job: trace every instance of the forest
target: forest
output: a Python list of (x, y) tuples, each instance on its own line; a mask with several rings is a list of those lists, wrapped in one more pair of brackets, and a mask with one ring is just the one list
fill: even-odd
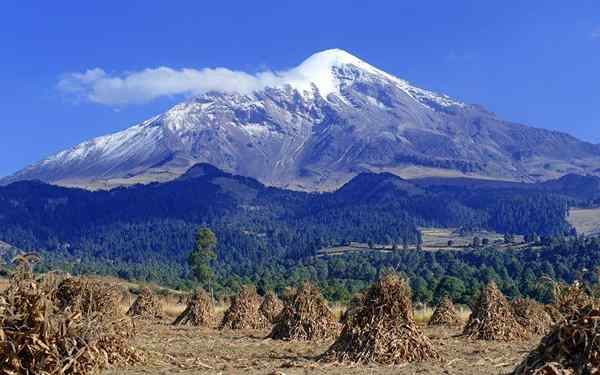
[[(492, 269), (508, 293), (511, 288), (529, 294), (533, 291), (507, 282), (522, 274), (508, 266), (514, 257), (526, 265), (525, 252), (517, 254), (496, 252), (492, 249), (475, 249), (458, 254), (446, 253), (399, 252), (392, 255), (352, 255), (328, 258), (315, 258), (316, 252), (323, 247), (354, 241), (384, 244), (415, 243), (419, 237), (419, 226), (493, 230), (500, 233), (529, 235), (534, 233), (544, 241), (544, 249), (550, 249), (551, 239), (577, 238), (566, 220), (569, 207), (589, 205), (600, 198), (597, 190), (586, 191), (576, 188), (577, 184), (589, 185), (597, 182), (595, 177), (567, 176), (559, 180), (536, 184), (512, 183), (458, 179), (405, 180), (388, 173), (362, 173), (332, 193), (309, 193), (267, 187), (251, 178), (231, 175), (206, 164), (199, 164), (179, 179), (170, 182), (119, 188), (108, 191), (91, 191), (54, 186), (35, 181), (18, 182), (0, 188), (0, 240), (24, 250), (45, 253), (43, 268), (60, 267), (76, 274), (95, 273), (116, 275), (128, 279), (156, 282), (174, 287), (189, 287), (192, 283), (186, 261), (193, 246), (195, 231), (201, 226), (211, 227), (218, 239), (214, 265), (222, 290), (234, 289), (243, 281), (261, 281), (267, 287), (279, 288), (308, 276), (330, 288), (329, 298), (346, 299), (350, 293), (372, 281), (382, 267), (409, 267), (401, 271), (413, 276), (415, 296), (425, 301), (435, 298), (435, 290), (421, 291), (420, 285), (433, 285), (444, 277), (458, 277), (466, 290), (472, 290), (487, 278)], [(557, 262), (548, 252), (548, 263), (563, 277), (572, 277), (561, 271), (564, 259)], [(482, 267), (488, 261), (492, 266)]]

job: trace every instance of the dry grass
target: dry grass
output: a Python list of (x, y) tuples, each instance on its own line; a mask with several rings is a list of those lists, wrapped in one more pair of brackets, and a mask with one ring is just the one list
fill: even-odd
[[(435, 309), (431, 307), (421, 307), (414, 309), (414, 318), (416, 322), (420, 325), (424, 325), (428, 324), (432, 317)], [(455, 305), (458, 317), (462, 322), (467, 322), (471, 314), (471, 310), (468, 307), (460, 305)]]

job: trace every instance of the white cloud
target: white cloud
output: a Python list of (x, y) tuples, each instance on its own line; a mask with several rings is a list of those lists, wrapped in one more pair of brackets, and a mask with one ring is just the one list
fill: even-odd
[(212, 91), (246, 93), (262, 89), (268, 86), (273, 87), (289, 84), (301, 90), (311, 90), (311, 83), (316, 84), (321, 94), (325, 96), (336, 90), (336, 85), (331, 76), (331, 66), (346, 63), (365, 65), (362, 61), (342, 50), (332, 49), (314, 54), (297, 67), (288, 70), (276, 72), (267, 70), (254, 74), (222, 68), (214, 68), (194, 69), (190, 68), (174, 69), (167, 67), (150, 68), (139, 71), (117, 74), (110, 74), (99, 68), (90, 69), (82, 73), (70, 73), (63, 75), (57, 86), (60, 91), (79, 99), (97, 103), (116, 106), (139, 103), (144, 103), (163, 96), (186, 95), (196, 95)]
[(178, 70), (166, 67), (159, 67), (120, 75), (110, 75), (100, 68), (90, 69), (82, 73), (73, 73), (65, 74), (58, 83), (58, 89), (63, 92), (96, 103), (111, 105), (121, 105), (147, 102), (162, 96), (202, 94), (210, 91), (237, 92), (246, 93), (270, 85), (276, 84), (281, 78), (277, 74), (270, 72), (263, 72), (253, 75), (243, 72), (230, 70), (225, 68), (205, 69), (182, 69)]

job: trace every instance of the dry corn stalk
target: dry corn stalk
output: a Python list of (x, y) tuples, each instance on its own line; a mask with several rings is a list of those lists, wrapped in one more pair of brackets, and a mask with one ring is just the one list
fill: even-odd
[(134, 331), (130, 319), (109, 319), (98, 312), (86, 315), (79, 311), (63, 310), (56, 305), (54, 297), (56, 291), (50, 289), (48, 285), (36, 282), (27, 268), (17, 268), (9, 287), (0, 297), (0, 374), (10, 375), (19, 374), (93, 374), (111, 365), (131, 364), (143, 360), (143, 354), (129, 346), (129, 339)]
[(462, 323), (452, 301), (446, 295), (440, 302), (436, 308), (431, 318), (428, 323), (429, 326), (440, 325), (454, 326), (462, 324)]
[(545, 306), (531, 299), (517, 298), (511, 302), (514, 314), (517, 320), (522, 326), (526, 328), (529, 333), (536, 335), (545, 335), (553, 324), (553, 319), (547, 311)]
[(266, 328), (269, 324), (265, 317), (259, 311), (262, 300), (257, 293), (254, 285), (244, 285), (237, 296), (233, 299), (229, 308), (225, 313), (220, 325), (221, 329), (227, 328), (232, 329), (259, 329)]
[(345, 362), (361, 364), (376, 363), (386, 365), (390, 365), (427, 360), (438, 360), (440, 357), (430, 341), (423, 333), (417, 325), (413, 317), (410, 288), (405, 280), (394, 274), (388, 274), (370, 287), (363, 299), (362, 307), (356, 308), (351, 318), (346, 321), (340, 335), (332, 346), (322, 355), (321, 360), (326, 361)]
[(463, 335), (469, 338), (485, 340), (493, 340), (506, 341), (523, 340), (527, 338), (528, 334), (524, 327), (517, 322), (510, 304), (499, 290), (494, 282), (490, 282), (481, 293), (478, 300), (473, 306), (473, 310), (463, 331)]
[(145, 287), (140, 290), (140, 292), (138, 296), (132, 305), (129, 309), (127, 313), (129, 316), (142, 318), (143, 319), (162, 319), (163, 315), (163, 311), (161, 302), (154, 294), (150, 288)]
[(553, 327), (551, 332), (542, 339), (540, 343), (512, 373), (516, 375), (538, 375), (571, 374), (575, 375), (596, 374), (600, 372), (600, 311), (597, 306), (590, 304), (574, 312), (562, 323)]
[(283, 310), (278, 317), (270, 335), (271, 338), (282, 340), (295, 340), (318, 341), (336, 337), (339, 327), (334, 314), (327, 305), (327, 301), (323, 298), (318, 288), (307, 282), (292, 295), (285, 296)]
[(188, 301), (186, 309), (177, 317), (173, 324), (174, 325), (187, 325), (209, 327), (215, 322), (215, 306), (213, 300), (204, 289), (198, 288), (194, 294)]
[(274, 323), (281, 312), (283, 308), (283, 304), (275, 294), (273, 291), (268, 291), (265, 296), (259, 309), (261, 313), (270, 323)]

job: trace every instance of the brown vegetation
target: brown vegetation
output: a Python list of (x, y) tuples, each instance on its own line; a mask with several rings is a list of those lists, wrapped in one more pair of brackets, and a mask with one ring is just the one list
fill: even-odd
[(504, 341), (523, 340), (527, 338), (528, 334), (524, 327), (518, 323), (513, 313), (512, 307), (503, 294), (498, 289), (495, 283), (491, 281), (482, 291), (477, 301), (473, 307), (473, 310), (463, 331), (463, 335), (469, 338), (485, 340), (499, 340)]
[(117, 316), (120, 312), (120, 303), (122, 296), (122, 290), (117, 284), (86, 278), (82, 278), (67, 277), (59, 282), (54, 293), (54, 298), (59, 309), (74, 312), (80, 312), (85, 315), (89, 315), (95, 313), (111, 316)]
[(591, 304), (573, 313), (563, 323), (556, 326), (552, 329), (551, 333), (544, 337), (538, 347), (530, 353), (527, 358), (514, 370), (514, 375), (553, 374), (597, 374), (600, 370), (600, 342), (598, 338), (600, 334), (600, 311), (595, 305)]
[(274, 323), (281, 312), (283, 308), (283, 304), (279, 298), (275, 294), (273, 291), (268, 291), (265, 296), (259, 309), (260, 313), (271, 323)]
[(454, 326), (462, 324), (462, 322), (457, 312), (453, 303), (450, 298), (446, 296), (440, 302), (436, 308), (431, 318), (428, 323), (428, 325), (445, 325)]
[[(131, 323), (126, 317), (98, 312), (83, 313), (80, 309), (57, 305), (54, 296), (57, 290), (50, 288), (52, 283), (34, 280), (30, 265), (19, 264), (12, 278), (8, 289), (0, 295), (0, 374), (90, 374), (112, 365), (130, 364), (143, 360), (143, 355), (128, 344), (133, 331)], [(21, 263), (29, 263), (28, 258), (17, 260)]]
[(364, 295), (363, 293), (356, 293), (349, 302), (345, 310), (340, 318), (340, 323), (344, 324), (350, 321), (355, 313), (360, 309), (363, 303)]
[(414, 321), (411, 299), (411, 292), (407, 282), (396, 275), (387, 275), (370, 287), (363, 299), (363, 304), (344, 325), (341, 335), (321, 358), (325, 361), (347, 362), (364, 364), (373, 362), (386, 365), (427, 360), (431, 359), (436, 360), (440, 358), (429, 339), (422, 332)]
[(144, 287), (140, 291), (138, 296), (132, 305), (127, 312), (127, 315), (144, 319), (162, 319), (163, 316), (162, 305), (159, 299), (154, 294), (150, 288)]
[(518, 323), (522, 325), (529, 333), (536, 335), (543, 335), (548, 332), (553, 323), (553, 320), (551, 316), (548, 312), (545, 306), (531, 299), (517, 298), (511, 302), (513, 312)]
[(173, 323), (173, 325), (187, 325), (209, 327), (216, 321), (215, 305), (213, 300), (204, 289), (200, 288), (195, 291), (193, 296), (189, 298), (186, 309), (179, 315)]
[(281, 340), (297, 340), (318, 341), (335, 337), (338, 332), (338, 326), (335, 315), (328, 306), (326, 301), (322, 296), (318, 288), (307, 282), (305, 282), (296, 292), (294, 295), (287, 295), (284, 299), (284, 307), (276, 322), (270, 335), (271, 338)]
[(237, 296), (233, 298), (231, 305), (226, 311), (220, 325), (221, 329), (227, 328), (232, 329), (259, 329), (267, 327), (269, 324), (265, 317), (259, 311), (262, 301), (261, 297), (257, 293), (256, 289), (254, 285), (244, 285)]

